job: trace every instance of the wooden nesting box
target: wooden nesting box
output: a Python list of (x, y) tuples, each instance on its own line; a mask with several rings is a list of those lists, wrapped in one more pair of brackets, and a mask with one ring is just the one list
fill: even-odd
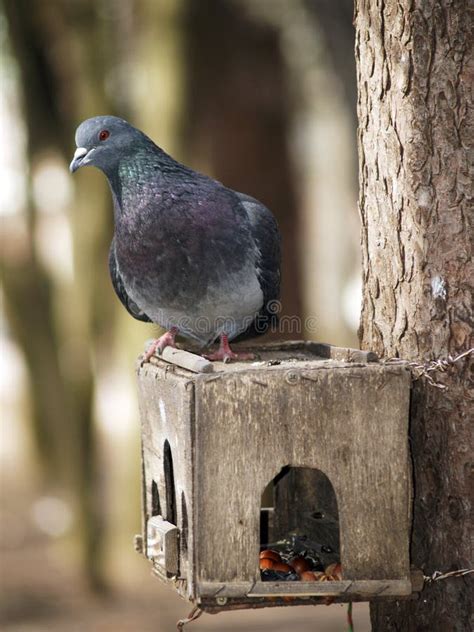
[[(257, 355), (256, 362), (210, 363), (188, 353), (165, 350), (167, 361), (155, 358), (138, 369), (143, 459), (143, 530), (140, 549), (152, 561), (155, 574), (174, 585), (181, 595), (209, 612), (234, 608), (316, 603), (330, 596), (336, 601), (365, 600), (387, 596), (407, 597), (413, 592), (409, 560), (411, 501), (411, 476), (408, 446), (409, 371), (402, 367), (382, 365), (373, 354), (314, 343), (297, 342), (281, 344), (269, 344), (251, 348)], [(330, 582), (260, 581), (259, 552), (262, 546), (288, 537), (304, 548), (306, 542), (321, 546), (321, 555), (328, 561), (340, 558), (344, 579)]]

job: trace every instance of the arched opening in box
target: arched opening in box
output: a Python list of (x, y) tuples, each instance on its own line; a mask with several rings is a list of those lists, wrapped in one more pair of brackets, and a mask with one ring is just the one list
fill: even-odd
[(262, 581), (296, 581), (337, 580), (341, 579), (339, 523), (337, 500), (334, 489), (328, 477), (319, 469), (285, 466), (268, 484), (262, 494), (260, 516), (260, 557), (259, 564)]
[(171, 448), (167, 439), (164, 444), (164, 474), (165, 482), (166, 504), (166, 512), (165, 519), (173, 525), (177, 525), (176, 497), (174, 476), (173, 461)]
[(187, 555), (188, 547), (188, 518), (186, 501), (184, 491), (181, 491), (181, 535), (180, 539), (181, 551), (183, 555)]
[(151, 515), (156, 516), (161, 515), (161, 506), (158, 487), (156, 481), (152, 479), (152, 503), (151, 510), (152, 508)]

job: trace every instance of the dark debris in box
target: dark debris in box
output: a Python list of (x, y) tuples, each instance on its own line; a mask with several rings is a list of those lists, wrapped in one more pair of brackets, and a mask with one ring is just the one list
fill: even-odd
[(305, 536), (292, 536), (285, 540), (262, 547), (259, 557), (261, 581), (336, 581), (342, 579), (342, 568), (337, 554), (330, 546), (313, 542)]

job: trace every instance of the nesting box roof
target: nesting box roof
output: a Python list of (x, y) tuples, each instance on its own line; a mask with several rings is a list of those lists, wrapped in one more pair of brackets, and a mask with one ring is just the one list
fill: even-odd
[(321, 343), (300, 341), (290, 341), (286, 342), (275, 342), (257, 346), (235, 347), (241, 350), (250, 351), (255, 354), (255, 361), (234, 361), (229, 363), (217, 362), (211, 362), (199, 355), (184, 350), (167, 347), (160, 358), (152, 357), (151, 364), (158, 364), (160, 359), (164, 361), (194, 373), (233, 373), (244, 371), (258, 370), (263, 368), (276, 367), (289, 369), (297, 363), (298, 368), (314, 368), (326, 363), (333, 367), (338, 365), (342, 367), (346, 363), (355, 364), (377, 362), (378, 358), (375, 353)]

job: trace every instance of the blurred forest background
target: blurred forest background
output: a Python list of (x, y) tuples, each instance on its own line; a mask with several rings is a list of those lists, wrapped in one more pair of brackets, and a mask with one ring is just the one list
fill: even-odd
[[(135, 358), (156, 329), (131, 319), (115, 297), (108, 276), (107, 256), (113, 230), (111, 200), (104, 176), (95, 170), (81, 170), (73, 179), (66, 169), (74, 151), (74, 129), (86, 117), (108, 113), (128, 119), (179, 160), (263, 201), (276, 214), (283, 234), (283, 312), (316, 319), (316, 329), (287, 334), (356, 347), (360, 300), (359, 223), (357, 213), (356, 138), (356, 93), (351, 0), (4, 0), (0, 5), (1, 74), (0, 151), (2, 310), (0, 369), (2, 374), (1, 487), (1, 625), (10, 632), (53, 630), (161, 631), (174, 629), (175, 619), (186, 614), (188, 606), (150, 577), (147, 563), (133, 552), (132, 535), (140, 530), (139, 429), (134, 373)], [(238, 629), (242, 624), (253, 630), (345, 630), (344, 610), (339, 606), (203, 617), (192, 629)], [(369, 629), (366, 608), (355, 608), (356, 632)]]

